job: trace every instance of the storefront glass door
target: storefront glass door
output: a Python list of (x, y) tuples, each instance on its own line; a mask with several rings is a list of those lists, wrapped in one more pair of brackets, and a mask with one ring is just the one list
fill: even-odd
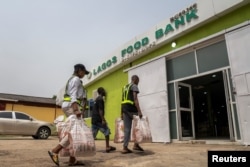
[(194, 126), (193, 105), (192, 96), (191, 85), (182, 83), (178, 82), (180, 83), (177, 83), (178, 89), (176, 89), (177, 91), (178, 104), (177, 109), (178, 107), (179, 131), (179, 135), (181, 140), (187, 140), (194, 139), (195, 135)]

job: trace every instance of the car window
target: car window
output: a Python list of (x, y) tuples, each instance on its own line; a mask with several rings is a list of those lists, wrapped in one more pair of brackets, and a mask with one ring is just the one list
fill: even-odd
[(12, 120), (12, 112), (0, 112), (0, 118), (11, 118)]
[(16, 113), (16, 119), (29, 120), (30, 120), (30, 117), (28, 115), (21, 113)]

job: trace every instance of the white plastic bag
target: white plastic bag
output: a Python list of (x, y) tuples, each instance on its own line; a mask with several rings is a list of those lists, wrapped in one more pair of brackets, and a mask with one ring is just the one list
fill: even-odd
[(96, 150), (95, 143), (93, 136), (92, 131), (85, 123), (81, 118), (78, 118), (74, 115), (72, 115), (68, 117), (60, 134), (60, 140), (66, 135), (68, 135), (69, 141), (70, 143), (68, 147), (64, 148), (60, 151), (60, 156), (62, 157), (69, 156), (84, 157), (88, 156), (92, 156), (96, 154)]
[(133, 119), (132, 127), (131, 132), (132, 130), (131, 139), (132, 141), (136, 141), (138, 143), (152, 142), (152, 138), (150, 129), (148, 120), (146, 116), (144, 116), (141, 118), (138, 117), (140, 116), (135, 116), (134, 114)]
[(73, 127), (72, 131), (70, 140), (72, 139), (70, 146), (70, 152), (71, 156), (82, 157), (90, 156), (94, 156), (96, 154), (96, 150), (95, 143), (91, 129), (84, 123), (82, 122), (78, 122), (78, 125)]
[(114, 143), (122, 143), (124, 140), (124, 123), (122, 119), (121, 118), (117, 118), (115, 121), (115, 130)]

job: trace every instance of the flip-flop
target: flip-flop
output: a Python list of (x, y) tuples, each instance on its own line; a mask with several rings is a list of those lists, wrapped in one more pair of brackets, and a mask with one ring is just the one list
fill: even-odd
[(59, 161), (58, 154), (53, 153), (52, 151), (48, 151), (48, 153), (52, 161), (58, 166), (59, 166)]
[(123, 149), (121, 153), (123, 154), (134, 153), (129, 149), (125, 149), (124, 151)]
[(107, 150), (106, 148), (106, 153), (109, 153), (111, 151), (115, 151), (116, 149), (116, 147), (110, 146)]
[(84, 166), (85, 164), (83, 162), (79, 161), (76, 160), (74, 163), (69, 163), (68, 166)]
[(133, 149), (134, 150), (143, 152), (144, 150), (138, 145), (136, 146), (134, 146)]

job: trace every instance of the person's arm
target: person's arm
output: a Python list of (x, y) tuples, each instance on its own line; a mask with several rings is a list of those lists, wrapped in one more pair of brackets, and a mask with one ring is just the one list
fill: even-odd
[[(122, 107), (122, 103), (121, 105), (121, 120), (123, 120), (123, 116)], [(123, 102), (124, 98), (123, 100), (124, 96), (123, 98), (123, 92), (124, 90), (122, 88), (122, 97), (121, 101)]]
[(103, 110), (99, 110), (99, 114), (102, 120), (102, 124), (106, 124), (106, 120), (105, 119)]
[(137, 92), (133, 91), (134, 102), (138, 112), (139, 117), (141, 118), (142, 117), (142, 113), (140, 107), (138, 99)]
[(73, 102), (71, 105), (71, 106), (73, 109), (73, 111), (78, 111), (78, 106), (77, 102)]
[(87, 103), (87, 99), (85, 97), (82, 101), (82, 118), (84, 118), (84, 116), (86, 109)]
[(77, 103), (77, 93), (79, 85), (81, 84), (80, 79), (74, 78), (72, 78), (69, 82), (68, 87), (69, 91), (69, 95), (71, 99), (71, 106), (75, 112), (76, 111), (79, 110), (79, 107)]

